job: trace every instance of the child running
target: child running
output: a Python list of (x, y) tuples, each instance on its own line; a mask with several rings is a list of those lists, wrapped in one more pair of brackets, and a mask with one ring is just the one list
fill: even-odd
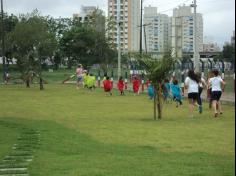
[(120, 95), (124, 95), (124, 84), (125, 86), (123, 79), (123, 77), (121, 76), (118, 81), (117, 83), (117, 87), (120, 92)]
[(76, 70), (77, 82), (77, 88), (78, 90), (81, 84), (82, 84), (83, 76), (83, 69), (81, 64), (79, 64)]
[(168, 102), (168, 98), (170, 97), (170, 91), (171, 89), (170, 84), (168, 79), (165, 79), (164, 84), (162, 86), (163, 94), (164, 102)]
[(147, 90), (148, 88), (148, 95), (151, 101), (154, 97), (154, 87), (151, 82), (152, 81), (149, 81), (148, 86)]
[(139, 95), (139, 91), (140, 83), (137, 77), (135, 75), (133, 82), (132, 81), (133, 85), (133, 90), (135, 96), (136, 94)]
[(103, 81), (104, 91), (108, 93), (109, 93), (110, 96), (112, 96), (112, 91), (111, 93), (112, 89), (112, 83), (109, 77), (107, 76), (105, 80)]
[(93, 90), (94, 90), (96, 86), (95, 85), (96, 81), (96, 77), (92, 74), (89, 74), (88, 78), (87, 79), (87, 85), (88, 89)]
[(189, 117), (193, 118), (193, 111), (194, 107), (196, 104), (198, 97), (198, 92), (199, 82), (200, 82), (198, 77), (194, 72), (193, 70), (189, 70), (188, 75), (188, 76), (185, 81), (185, 88), (188, 89), (188, 93), (189, 107)]
[(88, 83), (87, 83), (89, 75), (88, 71), (86, 70), (84, 70), (83, 77), (83, 86), (84, 88), (88, 88), (88, 84), (87, 86)]
[(182, 91), (179, 85), (177, 80), (175, 79), (170, 85), (171, 93), (172, 91), (173, 100), (177, 102), (176, 108), (177, 107), (178, 109), (178, 106), (183, 104), (182, 101)]
[[(219, 75), (219, 71), (217, 70), (215, 70), (213, 71), (214, 77), (209, 80), (209, 86), (213, 87), (212, 88), (211, 97), (212, 102), (212, 106), (214, 110), (214, 117), (217, 117), (218, 115), (218, 113), (223, 114), (222, 108), (221, 105), (220, 100), (222, 93), (222, 88), (223, 90), (226, 83), (223, 80)], [(218, 110), (217, 108), (218, 105)]]

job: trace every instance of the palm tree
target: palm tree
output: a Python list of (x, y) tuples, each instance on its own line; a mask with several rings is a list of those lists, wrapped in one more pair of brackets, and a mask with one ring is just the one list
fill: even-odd
[(161, 86), (164, 81), (164, 79), (166, 79), (170, 72), (173, 68), (175, 62), (170, 53), (168, 53), (161, 58), (159, 59), (155, 59), (150, 56), (151, 55), (147, 55), (141, 54), (143, 55), (137, 55), (136, 57), (138, 60), (140, 64), (145, 70), (147, 73), (147, 77), (152, 83), (154, 87), (154, 118), (156, 121), (157, 117), (157, 113), (156, 113), (158, 110), (158, 119), (161, 119), (162, 117), (162, 90)]

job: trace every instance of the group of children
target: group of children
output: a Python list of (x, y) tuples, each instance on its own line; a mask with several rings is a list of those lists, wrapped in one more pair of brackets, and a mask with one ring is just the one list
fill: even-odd
[[(209, 96), (210, 108), (213, 107), (214, 113), (214, 117), (218, 117), (219, 114), (223, 114), (223, 113), (220, 101), (225, 84), (224, 80), (220, 77), (219, 72), (218, 70), (214, 70), (210, 72), (210, 75), (208, 75), (208, 79), (206, 83), (205, 79), (199, 73), (195, 73), (193, 70), (189, 70), (188, 75), (185, 80), (183, 89), (181, 89), (178, 83), (178, 80), (173, 77), (172, 77), (170, 81), (167, 78), (164, 82), (161, 87), (164, 102), (168, 102), (168, 100), (171, 100), (176, 102), (177, 103), (176, 107), (183, 104), (182, 102), (182, 98), (184, 95), (184, 89), (187, 89), (188, 96), (187, 96), (189, 103), (189, 116), (193, 118), (193, 111), (194, 107), (198, 107), (198, 110), (200, 114), (203, 112), (202, 100), (201, 95), (204, 89), (207, 89)], [(152, 99), (154, 95), (154, 89), (153, 85), (149, 82), (148, 84), (148, 88), (147, 88), (150, 99)]]
[[(103, 80), (103, 83), (104, 91), (110, 94), (111, 96), (112, 94), (113, 85), (112, 82), (108, 76), (105, 76)], [(118, 90), (120, 93), (120, 95), (125, 95), (124, 93), (125, 83), (122, 76), (120, 76), (118, 82), (117, 80), (117, 85), (116, 85)], [(140, 81), (139, 80), (136, 76), (134, 77), (132, 82), (134, 95), (139, 94)]]
[[(215, 70), (211, 72), (212, 76), (208, 79), (207, 83), (202, 77), (201, 74), (196, 74), (193, 70), (189, 70), (188, 75), (185, 80), (184, 84), (184, 88), (187, 89), (189, 105), (189, 113), (192, 118), (193, 116), (193, 110), (196, 105), (200, 114), (203, 110), (202, 103), (201, 94), (206, 87), (209, 91), (210, 97), (210, 104), (214, 109), (214, 116), (217, 117), (218, 115), (223, 113), (220, 103), (220, 100), (225, 83), (219, 75), (219, 71)], [(169, 80), (167, 78), (161, 86), (162, 95), (165, 103), (171, 100), (177, 102), (176, 107), (183, 104), (182, 101), (183, 94), (184, 89), (181, 89), (179, 85), (178, 80), (173, 77)], [(82, 70), (81, 66), (79, 66), (76, 71), (77, 75), (77, 85), (79, 86), (81, 81), (83, 82), (83, 86), (91, 90), (95, 89), (96, 81), (96, 77), (86, 71)], [(113, 87), (113, 81), (108, 77), (110, 76), (105, 75), (103, 80), (102, 80), (104, 91), (111, 96)], [(132, 77), (132, 86), (134, 94), (135, 95), (139, 94), (139, 90), (140, 88), (141, 82), (137, 76)], [(117, 82), (116, 86), (121, 95), (125, 95), (124, 94), (125, 83), (122, 76), (121, 76)], [(153, 99), (154, 95), (154, 85), (149, 81), (145, 84), (147, 84), (147, 89), (150, 99)]]
[[(161, 86), (161, 90), (164, 102), (169, 102), (169, 100), (177, 102), (176, 107), (179, 107), (177, 106), (182, 105), (182, 99), (183, 93), (178, 83), (178, 80), (173, 78), (172, 77), (170, 82), (168, 79), (165, 79), (163, 84)], [(147, 82), (147, 86), (148, 94), (150, 99), (153, 99), (154, 95), (154, 87), (150, 81)]]

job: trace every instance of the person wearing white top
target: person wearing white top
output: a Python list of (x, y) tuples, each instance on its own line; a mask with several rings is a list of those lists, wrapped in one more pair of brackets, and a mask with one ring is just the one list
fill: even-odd
[[(214, 109), (214, 116), (217, 117), (219, 112), (221, 114), (223, 113), (221, 105), (220, 100), (222, 93), (222, 89), (224, 89), (225, 84), (226, 84), (223, 79), (219, 76), (219, 72), (218, 70), (214, 70), (213, 73), (214, 73), (214, 77), (210, 79), (208, 85), (209, 83), (209, 87), (210, 85), (212, 89), (211, 96), (212, 102), (212, 106)], [(217, 107), (218, 105), (218, 109)]]
[(193, 117), (193, 111), (194, 107), (196, 104), (199, 94), (199, 79), (197, 75), (195, 74), (193, 70), (189, 70), (188, 75), (188, 76), (185, 80), (185, 88), (188, 89), (188, 93), (189, 107), (189, 116), (192, 117)]

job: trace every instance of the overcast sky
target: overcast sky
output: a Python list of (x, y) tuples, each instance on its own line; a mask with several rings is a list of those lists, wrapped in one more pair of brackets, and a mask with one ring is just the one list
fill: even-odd
[[(208, 37), (206, 39), (217, 42), (221, 46), (227, 41), (229, 41), (235, 28), (235, 0), (197, 0), (198, 7), (197, 11), (203, 14), (204, 24), (204, 37)], [(102, 9), (107, 13), (107, 0), (3, 0), (4, 4), (4, 10), (8, 12), (17, 15), (21, 13), (31, 12), (32, 10), (37, 8), (43, 15), (49, 15), (55, 17), (72, 17), (72, 14), (80, 11), (81, 5), (88, 6), (97, 6)], [(172, 10), (176, 6), (184, 4), (188, 5), (192, 3), (192, 0), (144, 0), (144, 5), (146, 6), (150, 5), (158, 7), (158, 11), (161, 13), (167, 14), (171, 16), (173, 11)]]

